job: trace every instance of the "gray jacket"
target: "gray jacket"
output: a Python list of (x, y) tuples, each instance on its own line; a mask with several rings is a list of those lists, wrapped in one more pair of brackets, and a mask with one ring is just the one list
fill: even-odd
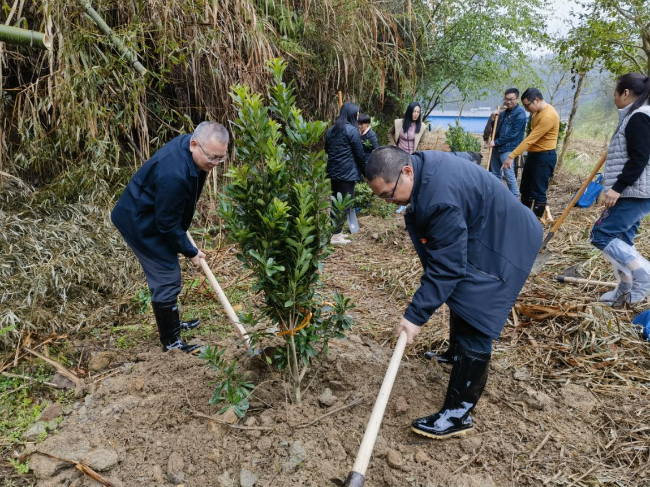
[[(625, 129), (632, 115), (638, 112), (642, 112), (650, 117), (650, 105), (645, 104), (633, 112), (630, 112), (630, 106), (619, 110), (620, 123), (610, 143), (606, 160), (604, 173), (603, 184), (605, 191), (609, 190), (616, 182), (619, 175), (623, 171), (623, 167), (629, 159)], [(644, 198), (650, 198), (650, 159), (644, 171), (635, 183), (627, 188), (621, 193), (621, 197)]]

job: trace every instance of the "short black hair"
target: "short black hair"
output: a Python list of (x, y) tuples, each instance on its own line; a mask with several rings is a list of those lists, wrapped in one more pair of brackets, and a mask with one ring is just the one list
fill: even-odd
[(505, 91), (504, 96), (506, 96), (509, 94), (515, 94), (518, 99), (520, 94), (520, 93), (518, 89), (513, 87), (511, 88), (509, 88)]
[(628, 73), (618, 78), (615, 90), (620, 96), (627, 89), (638, 97), (638, 98), (632, 103), (629, 114), (650, 101), (650, 78), (644, 74), (634, 73)]
[(522, 100), (525, 100), (532, 103), (537, 98), (538, 98), (543, 101), (543, 96), (540, 90), (532, 87), (525, 90), (521, 97)]
[(368, 181), (372, 181), (380, 177), (387, 183), (392, 183), (396, 181), (403, 167), (409, 165), (411, 161), (410, 154), (396, 146), (381, 146), (372, 152), (368, 165), (366, 167), (366, 177)]
[(357, 121), (358, 121), (358, 124), (370, 124), (371, 122), (371, 117), (367, 114), (363, 113), (365, 114), (360, 114)]

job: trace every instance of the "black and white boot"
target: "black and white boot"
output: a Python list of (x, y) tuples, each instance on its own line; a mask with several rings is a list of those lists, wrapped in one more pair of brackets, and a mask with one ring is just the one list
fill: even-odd
[(442, 408), (438, 413), (412, 421), (411, 430), (420, 435), (435, 439), (443, 439), (463, 434), (473, 428), (473, 421), (471, 414), (483, 392), (487, 381), (490, 354), (465, 348), (460, 345), (456, 345), (453, 366), (445, 400)]
[(164, 352), (174, 349), (179, 349), (186, 353), (190, 353), (198, 348), (198, 345), (191, 345), (184, 342), (181, 337), (181, 323), (177, 303), (174, 301), (164, 303), (156, 302), (152, 302), (152, 304), (162, 346)]
[(200, 322), (200, 319), (192, 319), (194, 320), (182, 321), (180, 323), (180, 327), (182, 331), (186, 331), (191, 330), (199, 326)]
[(446, 351), (440, 353), (432, 351), (428, 351), (424, 353), (424, 357), (429, 360), (436, 359), (439, 364), (453, 364), (453, 361), (455, 344), (452, 342), (449, 347)]

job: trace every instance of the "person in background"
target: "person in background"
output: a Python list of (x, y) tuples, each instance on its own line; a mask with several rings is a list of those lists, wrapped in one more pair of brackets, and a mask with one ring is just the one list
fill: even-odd
[(395, 119), (393, 128), (389, 133), (389, 144), (393, 146), (392, 141), (400, 148), (411, 154), (417, 150), (419, 144), (423, 134), (428, 131), (428, 127), (426, 123), (423, 124), (422, 117), (422, 110), (419, 102), (411, 102), (406, 109), (403, 119)]
[[(419, 102), (411, 102), (406, 109), (403, 119), (395, 119), (393, 128), (388, 137), (389, 144), (394, 145), (390, 142), (394, 141), (397, 146), (410, 154), (414, 153), (417, 149), (424, 132), (428, 132), (428, 125), (425, 123), (423, 128), (422, 117), (422, 110)], [(403, 205), (396, 210), (396, 213), (402, 213), (407, 207)]]
[[(519, 203), (500, 182), (482, 168), (471, 162), (446, 152), (424, 151), (410, 155), (394, 147), (384, 146), (374, 151), (367, 169), (368, 184), (376, 196), (399, 205), (411, 204), (405, 216), (405, 224), (423, 267), (420, 285), (396, 328), (397, 336), (405, 330), (410, 345), (436, 309), (446, 303), (450, 310), (450, 348), (443, 354), (453, 365), (444, 402), (438, 413), (412, 421), (412, 432), (431, 438), (440, 439), (462, 434), (473, 427), (472, 412), (483, 392), (487, 380), (493, 340), (498, 339), (513, 305), (528, 276), (542, 241), (542, 226), (533, 214)], [(426, 395), (426, 384), (422, 383), (417, 393)]]
[[(331, 182), (332, 195), (336, 198), (339, 194), (343, 199), (347, 194), (353, 199), (356, 182), (360, 181), (365, 172), (366, 161), (358, 124), (359, 107), (351, 102), (346, 102), (342, 106), (333, 126), (327, 131), (326, 136), (325, 149), (328, 156), (327, 169), (327, 174)], [(334, 228), (331, 240), (331, 244), (347, 244), (351, 242), (342, 233), (344, 221), (332, 214)]]
[(604, 169), (604, 210), (591, 230), (591, 243), (603, 252), (604, 256), (613, 265), (618, 284), (615, 289), (601, 296), (600, 300), (610, 305), (620, 305), (626, 302), (634, 304), (642, 302), (650, 293), (650, 264), (634, 246), (633, 242), (641, 222), (650, 212), (650, 78), (642, 74), (630, 73), (618, 78), (614, 92), (614, 100), (619, 112), (619, 124), (610, 142)]
[(514, 159), (528, 150), (528, 155), (522, 173), (520, 191), (522, 204), (532, 209), (538, 218), (543, 218), (547, 202), (547, 189), (557, 161), (556, 149), (560, 123), (559, 115), (553, 106), (544, 101), (542, 93), (537, 88), (528, 88), (522, 95), (521, 100), (523, 107), (532, 114), (531, 119), (531, 132), (508, 156), (503, 162), (503, 170), (510, 170)]
[(365, 155), (365, 161), (367, 166), (371, 153), (378, 148), (378, 139), (376, 134), (370, 125), (371, 123), (371, 117), (367, 114), (360, 114), (358, 120), (360, 134), (361, 136), (361, 140)]
[(199, 347), (185, 343), (181, 337), (181, 331), (195, 328), (199, 324), (198, 320), (181, 322), (177, 302), (181, 287), (181, 271), (178, 254), (182, 254), (198, 267), (205, 254), (192, 245), (186, 233), (190, 225), (208, 173), (226, 159), (228, 150), (229, 135), (225, 127), (219, 123), (203, 122), (197, 126), (192, 135), (183, 135), (176, 137), (166, 144), (136, 172), (126, 187), (111, 214), (111, 220), (141, 263), (151, 293), (152, 305), (163, 351), (178, 349), (188, 353)]
[(519, 197), (519, 190), (517, 180), (512, 167), (507, 168), (503, 168), (503, 163), (508, 157), (511, 152), (521, 143), (524, 138), (526, 123), (526, 112), (524, 108), (519, 105), (519, 90), (516, 88), (510, 88), (505, 91), (503, 102), (505, 109), (493, 112), (490, 118), (492, 122), (499, 113), (494, 141), (487, 141), (487, 147), (493, 147), (490, 164), (490, 170), (492, 174), (500, 180), (505, 179), (509, 189), (515, 197)]

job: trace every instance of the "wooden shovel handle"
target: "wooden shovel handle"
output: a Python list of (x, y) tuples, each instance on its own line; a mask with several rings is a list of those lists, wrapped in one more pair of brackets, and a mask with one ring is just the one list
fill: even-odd
[(338, 91), (338, 98), (339, 110), (340, 110), (343, 104), (343, 98), (342, 91)]
[(365, 475), (386, 407), (400, 364), (406, 346), (407, 338), (406, 331), (401, 331), (381, 387), (374, 406), (361, 444), (355, 462), (346, 482), (346, 485), (356, 487), (363, 485)]
[(578, 284), (582, 284), (594, 286), (599, 286), (613, 288), (617, 287), (617, 283), (613, 282), (594, 280), (580, 278), (576, 278), (565, 276), (557, 276), (556, 279), (559, 282), (563, 283)]
[[(232, 323), (239, 338), (243, 340), (248, 348), (250, 348), (250, 339), (245, 329), (239, 320), (234, 310), (230, 304), (228, 299), (216, 279), (204, 258), (200, 258), (200, 264), (207, 278), (217, 295), (229, 318)], [(192, 245), (198, 248), (198, 247), (188, 231), (187, 233), (188, 239)]]
[[(501, 114), (497, 113), (494, 120), (493, 125), (492, 133), (490, 138), (489, 141), (494, 141), (495, 139), (496, 132), (498, 121), (500, 115)], [(492, 152), (494, 147), (490, 147), (488, 153), (487, 161), (486, 166), (486, 170), (490, 171), (491, 157)], [(497, 110), (498, 109), (502, 108), (499, 106), (497, 106)]]
[(569, 213), (583, 194), (590, 183), (601, 168), (605, 162), (607, 155), (606, 151), (593, 169), (588, 177), (586, 178), (581, 187), (562, 214), (558, 219), (553, 227), (550, 232), (554, 234), (563, 222), (567, 217)]

